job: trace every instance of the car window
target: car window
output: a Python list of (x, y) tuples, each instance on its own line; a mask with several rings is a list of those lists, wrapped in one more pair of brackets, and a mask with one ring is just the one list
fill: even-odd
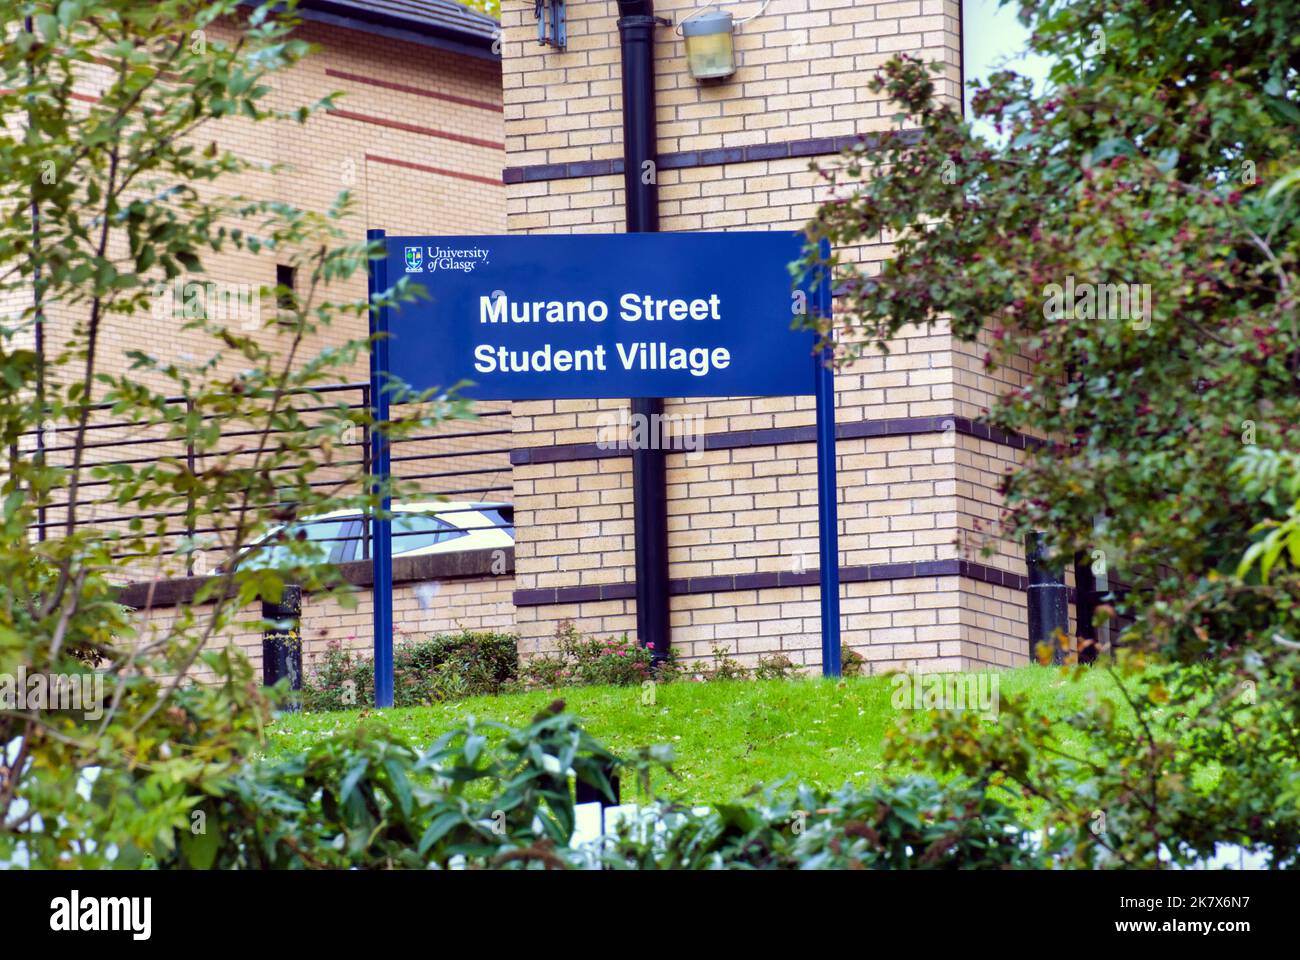
[(361, 534), (362, 526), (360, 518), (353, 518), (348, 520), (341, 535), (343, 538), (331, 552), (330, 563), (344, 563), (359, 559), (361, 555)]
[(399, 514), (392, 520), (392, 549), (394, 554), (404, 553), (433, 546), (465, 535), (466, 532), (439, 518), (412, 514)]
[(336, 562), (342, 552), (347, 534), (346, 528), (354, 522), (352, 517), (291, 524), (283, 531), (284, 539), (304, 539), (308, 544), (295, 549), (283, 541), (266, 551), (259, 551), (258, 566), (279, 566), (295, 562), (306, 565), (331, 562)]
[(498, 508), (486, 509), (481, 511), (483, 516), (496, 528), (502, 530), (513, 539), (514, 535), (514, 522), (513, 517), (514, 513), (512, 505)]

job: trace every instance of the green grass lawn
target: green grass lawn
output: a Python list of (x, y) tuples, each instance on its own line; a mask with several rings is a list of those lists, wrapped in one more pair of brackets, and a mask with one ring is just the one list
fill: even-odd
[[(560, 697), (593, 735), (618, 752), (663, 742), (673, 745), (677, 779), (660, 774), (651, 788), (660, 796), (695, 802), (717, 802), (737, 798), (753, 787), (786, 779), (835, 788), (848, 781), (865, 782), (883, 775), (882, 753), (885, 729), (913, 715), (893, 709), (890, 677), (849, 678), (840, 683), (814, 678), (800, 680), (680, 682), (658, 685), (653, 705), (643, 704), (640, 687), (589, 687), (475, 698), (429, 707), (393, 709), (382, 714), (391, 729), (414, 746), (424, 746), (471, 715), (523, 727), (544, 706)], [(1034, 666), (999, 674), (999, 696), (1027, 695), (1062, 717), (1093, 693), (1114, 690), (1102, 671), (1091, 671), (1080, 681), (1052, 668)], [(271, 754), (305, 748), (314, 740), (355, 725), (359, 711), (281, 714), (270, 730)], [(624, 799), (638, 800), (634, 784), (624, 785)], [(1071, 743), (1068, 729), (1062, 734), (1065, 745)]]

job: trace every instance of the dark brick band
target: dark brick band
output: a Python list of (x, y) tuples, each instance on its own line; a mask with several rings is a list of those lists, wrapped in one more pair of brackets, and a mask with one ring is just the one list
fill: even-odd
[(366, 153), (364, 156), (367, 161), (409, 169), (427, 173), (481, 183), (495, 187), (501, 187), (500, 181), (489, 177), (472, 174), (416, 163), (409, 161)]
[(504, 150), (504, 143), (472, 137), (456, 133), (384, 118), (372, 116), (335, 108), (329, 108), (325, 112), (330, 116), (426, 136), (497, 150)]
[[(958, 576), (1023, 592), (1028, 589), (1028, 579), (1023, 576), (964, 559), (949, 559), (933, 561), (847, 566), (840, 567), (841, 583), (900, 580), (944, 576)], [(669, 585), (669, 595), (685, 595), (818, 585), (820, 572), (812, 570), (803, 572), (773, 572), (672, 579)], [(515, 606), (535, 606), (635, 598), (635, 585), (630, 583), (518, 590), (512, 595)]]
[[(873, 133), (824, 137), (724, 148), (663, 153), (657, 159), (658, 169), (683, 169), (772, 160), (831, 155), (860, 143), (873, 150), (880, 148), (884, 134)], [(624, 169), (622, 157), (609, 159), (510, 167), (504, 168), (502, 180), (509, 184), (622, 174)], [(915, 143), (919, 138), (919, 131), (910, 129), (901, 132), (902, 143)]]
[[(1021, 450), (1037, 445), (1042, 441), (1016, 433), (1008, 433), (967, 417), (932, 416), (924, 417), (896, 418), (837, 424), (836, 439), (844, 440), (884, 436), (899, 436), (946, 432), (947, 430)], [(816, 443), (815, 425), (712, 433), (703, 437), (703, 450), (712, 450), (808, 443)], [(605, 446), (594, 443), (517, 448), (511, 451), (511, 464), (516, 466), (630, 456), (632, 450), (624, 444)], [(680, 437), (673, 437), (668, 449), (684, 452)]]
[(498, 113), (503, 112), (503, 106), (499, 104), (466, 98), (389, 81), (330, 68), (326, 68), (324, 72), (326, 76), (436, 100)]

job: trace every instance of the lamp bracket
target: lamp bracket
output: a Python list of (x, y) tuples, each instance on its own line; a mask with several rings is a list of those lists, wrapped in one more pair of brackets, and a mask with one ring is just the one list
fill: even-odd
[(538, 26), (537, 41), (539, 45), (547, 45), (561, 51), (565, 50), (567, 45), (567, 19), (565, 0), (534, 0), (534, 12)]

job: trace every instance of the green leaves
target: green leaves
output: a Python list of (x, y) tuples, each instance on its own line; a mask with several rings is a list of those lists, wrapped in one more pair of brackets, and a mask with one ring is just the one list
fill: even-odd
[[(981, 144), (957, 112), (936, 99), (927, 66), (904, 57), (886, 65), (877, 84), (916, 119), (915, 136), (886, 136), (876, 151), (853, 150), (827, 170), (842, 197), (823, 206), (812, 222), (805, 272), (829, 267), (837, 274), (839, 349), (846, 362), (888, 347), (910, 330), (944, 323), (984, 362), (995, 397), (986, 419), (1003, 430), (1044, 439), (1006, 480), (1007, 517), (992, 534), (1018, 544), (1030, 530), (1051, 530), (1058, 559), (1101, 550), (1132, 590), (1130, 615), (1153, 596), (1183, 590), (1188, 579), (1235, 568), (1254, 538), (1251, 509), (1228, 470), (1249, 443), (1278, 450), (1293, 445), (1300, 404), (1296, 303), (1300, 239), (1290, 175), (1300, 163), (1298, 126), (1270, 111), (1267, 98), (1295, 94), (1276, 66), (1291, 60), (1299, 22), (1293, 4), (1262, 3), (1251, 20), (1190, 18), (1141, 4), (1054, 0), (1023, 8), (1038, 50), (1073, 64), (1081, 38), (1105, 33), (1104, 64), (1126, 64), (1125, 69), (1062, 70), (1053, 89), (1039, 97), (1011, 73), (998, 74), (975, 98), (978, 115), (1002, 127), (1006, 144)], [(892, 241), (891, 259), (864, 269), (846, 252), (823, 264), (813, 247), (823, 236), (847, 252), (884, 235)], [(1076, 291), (1064, 310), (1051, 309), (1055, 289)], [(1211, 631), (1225, 638), (1235, 629), (1225, 622)]]
[(663, 822), (663, 832), (625, 828), (603, 857), (605, 867), (617, 869), (861, 869), (937, 870), (1019, 868), (1045, 868), (1054, 847), (1042, 847), (1009, 806), (987, 797), (981, 783), (963, 780), (943, 785), (925, 777), (906, 776), (867, 786), (847, 785), (833, 792), (800, 785), (795, 792), (774, 786), (755, 799), (718, 805), (704, 813), (672, 807), (651, 808), (651, 819)]
[[(0, 479), (3, 541), (0, 545), (0, 672), (76, 673), (106, 663), (102, 716), (60, 716), (47, 728), (32, 711), (0, 710), (0, 745), (22, 740), (30, 761), (0, 794), (0, 848), (12, 850), (18, 836), (35, 865), (126, 866), (155, 859), (203, 867), (222, 862), (225, 841), (191, 829), (190, 812), (205, 812), (220, 831), (245, 829), (206, 799), (225, 795), (238, 768), (259, 751), (272, 708), (243, 656), (218, 648), (241, 610), (281, 598), (287, 581), (347, 601), (348, 586), (297, 542), (286, 544), (282, 563), (250, 570), (240, 566), (251, 542), (300, 512), (374, 508), (377, 502), (358, 463), (330, 462), (328, 439), (374, 424), (320, 385), (350, 380), (368, 341), (328, 331), (339, 316), (363, 331), (367, 300), (355, 292), (370, 249), (348, 235), (353, 208), (345, 197), (320, 212), (226, 193), (225, 177), (261, 167), (225, 149), (207, 150), (210, 121), (234, 114), (262, 123), (309, 115), (316, 103), (283, 113), (269, 107), (270, 73), (296, 63), (310, 48), (288, 38), (292, 24), (268, 5), (232, 44), (195, 33), (244, 9), (236, 0), (63, 0), (37, 6), (33, 37), (18, 27), (0, 48), (0, 110), (24, 129), (0, 143), (0, 295), (22, 312), (6, 322), (0, 360), (0, 429), (12, 454)], [(328, 791), (321, 801), (357, 819), (338, 849), (365, 850), (379, 821), (364, 822), (374, 785), (400, 814), (416, 815), (423, 785), (380, 749), (339, 799)], [(159, 617), (115, 604), (121, 582), (186, 574), (208, 572), (193, 598)], [(386, 425), (398, 438), (466, 413), (462, 403), (413, 404), (409, 423)], [(262, 815), (296, 816), (307, 799), (250, 784)], [(267, 279), (278, 262), (294, 266), (301, 285), (293, 304), (277, 304)], [(189, 356), (141, 342), (145, 330), (183, 332)], [(200, 272), (240, 251), (239, 284)], [(28, 348), (38, 317), (47, 325), (44, 358)], [(269, 856), (277, 841), (249, 838), (249, 857)], [(86, 767), (98, 770), (89, 801), (77, 790)], [(46, 827), (34, 834), (16, 812), (24, 807)], [(279, 854), (312, 866), (311, 848)]]
[[(568, 845), (575, 815), (567, 770), (571, 765), (582, 777), (593, 768), (616, 770), (623, 762), (589, 737), (569, 715), (547, 713), (525, 729), (473, 722), (447, 733), (425, 751), (415, 751), (377, 724), (368, 724), (314, 745), (309, 751), (280, 761), (247, 764), (214, 784), (213, 799), (201, 802), (210, 821), (222, 825), (203, 841), (181, 837), (179, 845), (157, 844), (150, 850), (160, 867), (227, 868), (418, 868), (448, 865), (453, 857), (468, 857), (470, 867), (558, 865), (554, 857), (541, 853)], [(547, 838), (551, 847), (537, 846)]]
[[(1253, 4), (1248, 19), (1130, 1), (1046, 0), (1019, 5), (1035, 51), (1053, 59), (1052, 84), (1041, 96), (1009, 72), (997, 75), (974, 98), (976, 114), (996, 126), (1003, 139), (983, 144), (949, 103), (935, 99), (928, 67), (906, 56), (886, 64), (877, 82), (919, 128), (909, 137), (886, 135), (876, 151), (855, 149), (824, 171), (839, 192), (811, 221), (805, 271), (830, 268), (836, 273), (838, 345), (846, 362), (862, 357), (945, 323), (961, 343), (954, 356), (982, 360), (991, 426), (1039, 439), (1002, 485), (1008, 516), (983, 539), (987, 553), (1016, 552), (1029, 531), (1048, 531), (1060, 565), (1100, 553), (1115, 593), (1101, 612), (1133, 622), (1111, 636), (1147, 657), (1164, 657), (1187, 673), (1141, 691), (1165, 702), (1137, 705), (1147, 726), (1133, 729), (1101, 708), (1078, 720), (1105, 763), (1060, 758), (1030, 728), (1041, 716), (1009, 718), (994, 737), (947, 722), (929, 746), (940, 769), (996, 769), (1027, 789), (1050, 789), (1050, 818), (1077, 834), (1080, 862), (1093, 863), (1099, 846), (1071, 776), (1104, 800), (1110, 838), (1133, 862), (1160, 863), (1152, 837), (1177, 837), (1203, 852), (1215, 839), (1271, 843), (1281, 859), (1295, 855), (1295, 810), (1269, 812), (1271, 798), (1296, 795), (1296, 723), (1300, 702), (1289, 651), (1300, 635), (1300, 498), (1294, 454), (1300, 414), (1299, 226), (1295, 172), (1300, 166), (1300, 112), (1294, 74), (1300, 10), (1282, 0)], [(1177, 791), (1210, 762), (1221, 765), (1215, 812), (1199, 811)], [(1229, 691), (1246, 678), (1274, 699), (1234, 711)], [(883, 238), (891, 242), (891, 259), (862, 267), (857, 259)], [(1187, 730), (1175, 731), (1152, 711), (1187, 710)], [(823, 263), (814, 247), (824, 237), (841, 250)], [(1198, 686), (1223, 695), (1217, 705), (1196, 699)], [(1080, 44), (1103, 37), (1106, 47), (1080, 56)]]
[(1108, 672), (1114, 684), (1104, 697), (1058, 724), (1039, 706), (1004, 697), (996, 725), (958, 714), (940, 714), (922, 731), (897, 737), (886, 752), (890, 758), (917, 759), (946, 775), (986, 778), (993, 795), (1011, 797), (1023, 822), (1040, 822), (1057, 848), (1062, 864), (1081, 868), (1160, 867), (1175, 863), (1187, 866), (1214, 855), (1220, 844), (1236, 844), (1268, 854), (1273, 867), (1295, 866), (1300, 848), (1300, 769), (1297, 765), (1294, 687), (1300, 659), (1278, 648), (1234, 673), (1210, 664), (1163, 667), (1140, 655), (1122, 657)]
[(1271, 573), (1279, 560), (1286, 560), (1293, 573), (1300, 573), (1300, 454), (1290, 451), (1265, 451), (1244, 455), (1233, 466), (1233, 473), (1240, 477), (1243, 488), (1259, 496), (1262, 503), (1275, 509), (1285, 508), (1287, 514), (1281, 519), (1270, 518), (1260, 521), (1250, 530), (1254, 534), (1264, 534), (1247, 548), (1236, 568), (1236, 577), (1245, 578), (1258, 566), (1258, 578), (1264, 585), (1269, 584)]
[(197, 832), (193, 830), (187, 831), (183, 829), (179, 830), (180, 840), (180, 853), (189, 869), (208, 870), (214, 866), (219, 852), (221, 839), (217, 829), (208, 829), (204, 829)]
[(38, 14), (33, 19), (36, 30), (43, 40), (47, 43), (54, 43), (59, 39), (61, 27), (60, 18), (50, 14)]

